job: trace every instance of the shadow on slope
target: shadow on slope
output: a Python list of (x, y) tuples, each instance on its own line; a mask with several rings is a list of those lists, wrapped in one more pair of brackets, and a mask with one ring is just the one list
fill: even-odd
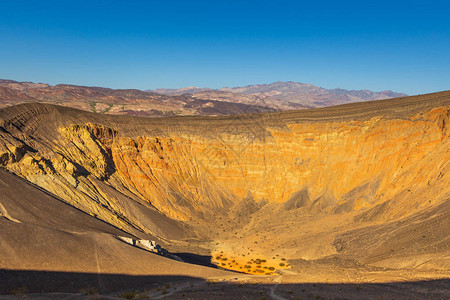
[[(107, 294), (114, 296), (134, 298), (138, 296), (144, 298), (162, 298), (169, 295), (171, 299), (193, 298), (200, 299), (225, 299), (232, 298), (263, 299), (271, 297), (275, 299), (396, 299), (448, 299), (450, 292), (450, 279), (429, 280), (401, 282), (373, 283), (344, 284), (336, 283), (302, 283), (294, 284), (260, 283), (236, 281), (217, 281), (185, 276), (137, 276), (118, 274), (106, 274), (59, 272), (5, 270), (0, 270), (0, 294), (7, 295), (13, 294), (23, 296), (27, 293), (29, 298), (53, 296), (60, 297), (70, 295), (45, 294), (41, 293), (76, 293), (81, 298), (86, 297), (86, 294)], [(278, 276), (272, 276), (264, 279), (274, 279)], [(30, 295), (38, 292), (38, 295)]]
[(200, 265), (208, 267), (217, 268), (217, 266), (211, 262), (211, 260), (212, 256), (208, 255), (203, 255), (185, 252), (180, 252), (182, 253), (172, 253), (174, 254), (183, 260), (184, 262), (192, 264)]
[(91, 273), (73, 272), (35, 271), (21, 270), (10, 270), (0, 269), (0, 294), (41, 293), (105, 293), (123, 290), (150, 289), (166, 284), (169, 282), (173, 283), (191, 281), (197, 281), (202, 279), (187, 276), (165, 275), (152, 275), (138, 276), (119, 274)]

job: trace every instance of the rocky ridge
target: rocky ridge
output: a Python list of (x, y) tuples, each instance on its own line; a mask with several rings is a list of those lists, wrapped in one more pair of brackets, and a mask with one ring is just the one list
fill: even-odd
[(28, 82), (19, 82), (11, 80), (0, 80), (0, 107), (4, 107), (24, 103), (49, 103), (105, 114), (142, 116), (147, 117), (155, 117), (185, 115), (224, 115), (273, 111), (273, 108), (250, 103), (246, 104), (208, 99), (197, 99), (188, 95), (176, 96), (169, 96), (132, 89), (113, 89), (98, 87), (92, 87), (63, 84), (52, 86), (48, 84)]
[(223, 101), (229, 101), (242, 103), (263, 105), (274, 108), (278, 110), (286, 110), (323, 107), (341, 104), (384, 99), (407, 96), (406, 94), (387, 91), (374, 92), (369, 90), (349, 90), (337, 88), (333, 89), (327, 89), (310, 84), (289, 81), (287, 82), (276, 82), (268, 84), (251, 85), (243, 87), (226, 87), (219, 89), (202, 88), (192, 87), (177, 89), (157, 89), (155, 92), (167, 95), (190, 95), (197, 99), (215, 99)]

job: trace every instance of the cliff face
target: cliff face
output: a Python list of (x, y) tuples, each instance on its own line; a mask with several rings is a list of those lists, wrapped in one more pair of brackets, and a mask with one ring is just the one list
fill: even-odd
[[(305, 215), (351, 215), (353, 221), (376, 222), (397, 220), (444, 203), (450, 197), (450, 129), (450, 92), (428, 96), (370, 103), (308, 112), (296, 112), (223, 118), (179, 118), (152, 120), (100, 116), (48, 105), (31, 104), (13, 107), (1, 111), (0, 162), (3, 167), (54, 194), (76, 207), (129, 232), (143, 232), (167, 239), (180, 239), (186, 236), (207, 236), (211, 239), (217, 239), (217, 231), (200, 229), (205, 219), (219, 222), (216, 213), (233, 226), (250, 226), (249, 215), (262, 208), (276, 205), (286, 212), (301, 212)], [(236, 215), (248, 208), (250, 213), (236, 221)]]
[[(430, 184), (447, 184), (444, 170), (449, 160), (449, 142), (446, 127), (450, 109), (445, 107), (418, 114), (402, 120), (387, 120), (377, 116), (366, 121), (349, 121), (313, 124), (287, 124), (286, 128), (264, 128), (268, 131), (262, 140), (243, 134), (224, 134), (212, 139), (208, 136), (170, 133), (166, 138), (153, 136), (133, 138), (123, 137), (113, 141), (109, 149), (115, 168), (124, 185), (135, 190), (165, 214), (175, 218), (185, 219), (195, 212), (206, 212), (210, 209), (224, 207), (250, 195), (257, 202), (279, 202), (295, 208), (306, 206), (328, 211), (341, 212), (366, 208), (393, 198), (401, 192), (413, 193)], [(430, 203), (417, 199), (411, 201), (409, 209), (402, 207), (403, 211), (389, 212), (392, 218), (417, 209), (416, 205), (429, 205)], [(436, 195), (429, 195), (432, 200)], [(104, 169), (103, 165), (97, 169)]]

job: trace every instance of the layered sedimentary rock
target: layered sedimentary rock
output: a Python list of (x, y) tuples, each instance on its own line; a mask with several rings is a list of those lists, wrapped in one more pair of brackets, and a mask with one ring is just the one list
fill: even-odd
[[(284, 202), (292, 207), (313, 206), (319, 209), (333, 209), (337, 212), (368, 207), (377, 202), (383, 202), (404, 191), (415, 192), (437, 181), (445, 184), (445, 169), (449, 160), (448, 132), (445, 125), (448, 120), (449, 108), (441, 107), (400, 120), (375, 117), (365, 121), (347, 121), (312, 124), (287, 124), (285, 128), (266, 126), (263, 138), (236, 133), (227, 133), (214, 137), (171, 132), (166, 136), (156, 136), (132, 138), (122, 137), (113, 142), (110, 149), (113, 162), (117, 172), (128, 187), (135, 190), (167, 215), (182, 219), (197, 211), (204, 212), (204, 207), (224, 207), (228, 204), (241, 200), (249, 194), (258, 202)], [(409, 203), (412, 207), (418, 203)]]

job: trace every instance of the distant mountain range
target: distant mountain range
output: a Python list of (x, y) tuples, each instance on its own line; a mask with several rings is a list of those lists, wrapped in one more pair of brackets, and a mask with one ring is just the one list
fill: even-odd
[(356, 102), (406, 96), (406, 94), (389, 91), (375, 92), (367, 90), (325, 89), (314, 85), (292, 82), (277, 82), (269, 84), (253, 85), (239, 87), (216, 89), (191, 87), (176, 89), (161, 89), (144, 91), (135, 89), (114, 89), (63, 84), (52, 86), (45, 83), (19, 82), (11, 80), (0, 80), (0, 107), (10, 106), (21, 103), (36, 102), (50, 103), (101, 113), (124, 115), (149, 116), (204, 115), (224, 115), (313, 108)]
[(248, 85), (250, 86), (216, 89), (191, 87), (176, 89), (160, 89), (154, 90), (154, 92), (167, 95), (186, 95), (188, 94), (197, 99), (218, 99), (216, 100), (260, 105), (267, 106), (277, 109), (288, 109), (311, 108), (330, 106), (347, 103), (377, 100), (407, 96), (407, 94), (394, 92), (389, 90), (378, 92), (367, 90), (349, 90), (337, 88), (335, 89), (327, 89), (313, 85), (289, 81), (287, 82), (275, 82), (270, 84)]
[(169, 96), (152, 92), (133, 89), (114, 89), (60, 84), (53, 86), (43, 83), (21, 82), (10, 80), (0, 80), (0, 108), (17, 104), (33, 102), (50, 103), (100, 113), (123, 115), (146, 116), (150, 117), (161, 116), (192, 115), (225, 115), (274, 111), (274, 108), (252, 104), (235, 103), (224, 101), (198, 99), (188, 95), (176, 96)]

